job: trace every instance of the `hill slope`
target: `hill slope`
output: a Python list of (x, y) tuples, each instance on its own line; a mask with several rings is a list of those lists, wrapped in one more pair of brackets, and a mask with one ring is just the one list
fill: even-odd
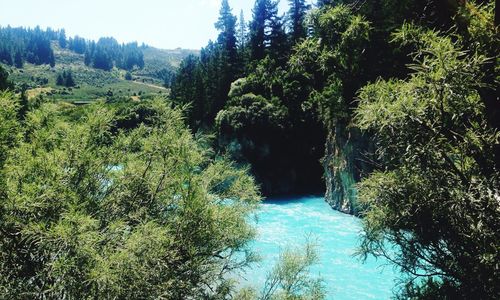
[[(28, 97), (31, 98), (41, 95), (49, 98), (79, 103), (104, 99), (131, 99), (136, 100), (158, 94), (168, 94), (169, 90), (163, 84), (172, 77), (183, 58), (190, 54), (197, 54), (197, 51), (180, 49), (170, 50), (159, 49), (147, 46), (142, 48), (144, 55), (144, 68), (130, 71), (131, 80), (125, 80), (127, 71), (115, 68), (110, 71), (105, 71), (84, 65), (84, 55), (76, 53), (66, 48), (61, 48), (56, 41), (52, 41), (51, 45), (54, 52), (56, 62), (55, 67), (25, 63), (23, 69), (1, 64), (10, 73), (9, 77), (19, 90), (26, 88)], [(65, 87), (56, 84), (58, 75), (64, 72), (70, 71), (75, 82), (75, 87)]]

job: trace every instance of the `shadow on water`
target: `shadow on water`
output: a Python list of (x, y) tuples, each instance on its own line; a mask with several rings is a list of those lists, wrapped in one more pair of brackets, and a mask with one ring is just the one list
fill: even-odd
[(264, 204), (283, 205), (296, 204), (301, 203), (305, 203), (317, 201), (318, 198), (323, 198), (324, 200), (324, 192), (323, 194), (301, 195), (292, 195), (280, 196), (265, 198), (262, 203)]

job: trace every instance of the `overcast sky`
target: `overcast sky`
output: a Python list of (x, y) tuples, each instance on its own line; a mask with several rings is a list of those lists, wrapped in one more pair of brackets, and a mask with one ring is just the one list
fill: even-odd
[[(19, 26), (32, 27), (39, 25), (43, 28), (48, 26), (55, 29), (64, 28), (68, 36), (78, 35), (90, 39), (97, 39), (103, 36), (113, 36), (120, 42), (129, 42), (134, 41), (143, 42), (156, 47), (170, 49), (179, 47), (193, 49), (198, 49), (206, 45), (209, 39), (215, 39), (217, 35), (214, 25), (218, 17), (221, 0), (0, 0), (0, 26)], [(233, 9), (233, 13), (239, 17), (240, 9), (244, 11), (246, 21), (250, 21), (254, 0), (229, 0), (229, 4)], [(280, 0), (280, 13), (284, 13), (288, 6), (288, 0)]]

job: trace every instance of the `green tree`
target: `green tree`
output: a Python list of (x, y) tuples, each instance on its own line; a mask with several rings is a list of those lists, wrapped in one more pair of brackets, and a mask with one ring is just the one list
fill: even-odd
[(121, 61), (118, 60), (118, 64), (121, 69), (131, 70), (135, 67), (142, 68), (144, 67), (144, 59), (142, 50), (138, 46), (137, 42), (129, 43), (121, 46), (119, 56), (121, 56)]
[[(0, 165), (0, 199), (5, 199), (6, 191), (5, 185), (4, 166), (6, 160), (7, 160), (9, 151), (16, 146), (21, 139), (21, 125), (18, 119), (19, 109), (19, 104), (16, 100), (15, 96), (10, 92), (4, 91), (0, 92)], [(1, 232), (0, 237), (0, 246), (1, 244), (5, 233)], [(0, 210), (0, 215), (1, 217), (4, 211)], [(4, 290), (0, 292), (4, 295)]]
[[(255, 232), (246, 222), (247, 214), (258, 205), (259, 195), (252, 178), (223, 159), (212, 159), (209, 154), (184, 126), (182, 113), (161, 100), (141, 103), (144, 118), (136, 127), (118, 131), (115, 125), (120, 119), (111, 107), (100, 104), (79, 108), (57, 103), (47, 103), (27, 114), (22, 129), (16, 129), (16, 106), (2, 94), (0, 110), (0, 147), (9, 147), (7, 159), (0, 174), (5, 187), (0, 191), (0, 289), (3, 295), (24, 299), (96, 298), (101, 299), (139, 299), (226, 298), (232, 290), (228, 274), (254, 260), (247, 246)], [(23, 137), (18, 144), (10, 142), (16, 131)]]
[(73, 51), (80, 54), (84, 54), (87, 48), (87, 41), (83, 38), (77, 35), (73, 38), (70, 38), (68, 42), (68, 48)]
[[(499, 169), (495, 149), (499, 142), (500, 132), (488, 123), (485, 103), (480, 92), (488, 75), (483, 72), (483, 66), (490, 60), (478, 51), (465, 51), (470, 37), (448, 36), (407, 24), (393, 36), (395, 41), (415, 49), (412, 73), (406, 80), (380, 80), (363, 88), (359, 94), (360, 102), (356, 117), (356, 125), (375, 134), (378, 158), (383, 167), (360, 183), (359, 198), (365, 208), (364, 217), (365, 234), (360, 253), (387, 257), (407, 275), (403, 297), (417, 299), (495, 299), (500, 296), (499, 277), (500, 242)], [(485, 30), (493, 23), (492, 6), (480, 7), (471, 5), (464, 8), (475, 12), (482, 18), (468, 23), (470, 33), (483, 27), (482, 33), (494, 33), (486, 40), (495, 39), (495, 29)]]
[(16, 68), (22, 68), (24, 63), (24, 60), (22, 54), (20, 50), (17, 50), (14, 57), (14, 64)]
[(65, 80), (63, 76), (63, 73), (59, 73), (57, 76), (56, 81), (56, 85), (63, 86), (65, 84)]
[(48, 62), (51, 68), (52, 66), (52, 69), (55, 65), (55, 57), (53, 52), (51, 51), (49, 55)]
[(26, 94), (27, 89), (27, 85), (25, 84), (23, 84), (21, 88), (21, 91), (18, 103), (18, 119), (20, 120), (24, 120), (29, 109), (29, 102), (27, 92)]
[(76, 85), (75, 80), (74, 82), (73, 76), (71, 70), (70, 70), (65, 73), (65, 76), (66, 74), (64, 81), (64, 85), (67, 87), (72, 87)]
[(190, 104), (188, 118), (189, 124), (191, 128), (196, 129), (200, 127), (202, 122), (207, 119), (206, 115), (207, 111), (206, 94), (203, 74), (200, 59), (194, 55), (190, 55), (181, 62), (178, 73), (172, 86), (172, 92), (171, 96), (174, 101), (182, 105)]
[[(16, 145), (19, 140), (20, 136), (20, 124), (18, 118), (19, 104), (12, 92), (4, 91), (0, 93), (0, 117), (2, 121), (0, 124), (0, 168), (3, 172), (3, 166), (7, 158), (8, 151)], [(3, 179), (2, 173), (0, 173), (0, 178)]]
[(289, 0), (289, 8), (288, 15), (290, 26), (291, 38), (293, 44), (297, 43), (300, 39), (305, 38), (307, 33), (306, 31), (306, 27), (304, 23), (307, 12), (310, 8), (310, 5), (307, 4), (305, 0)]
[(251, 60), (259, 60), (264, 58), (266, 54), (266, 50), (271, 44), (271, 36), (276, 37), (278, 33), (274, 31), (281, 25), (278, 15), (277, 2), (270, 0), (256, 0), (253, 10), (253, 18), (250, 23), (249, 30), (250, 39), (249, 43), (251, 56)]
[(256, 60), (264, 58), (264, 51), (265, 29), (267, 14), (266, 0), (256, 0), (252, 11), (253, 13), (253, 18), (249, 26), (249, 42), (251, 57), (252, 60)]
[(281, 252), (279, 257), (272, 270), (268, 273), (262, 290), (258, 294), (255, 289), (247, 288), (243, 288), (233, 297), (238, 300), (287, 300), (291, 299), (298, 300), (307, 300), (311, 299), (318, 300), (326, 299), (323, 280), (320, 278), (312, 278), (310, 274), (310, 267), (318, 263), (318, 255), (314, 245), (308, 241), (303, 249), (297, 248), (288, 248)]
[(191, 57), (186, 58), (180, 68), (172, 88), (172, 96), (179, 102), (183, 104), (191, 104), (191, 109), (189, 118), (192, 129), (196, 131), (201, 128), (209, 128), (214, 124), (217, 113), (224, 107), (231, 84), (236, 78), (237, 74), (241, 72), (241, 62), (238, 61), (238, 57), (236, 33), (236, 17), (232, 15), (228, 2), (224, 0), (221, 6), (219, 19), (215, 24), (216, 29), (220, 30), (217, 42), (209, 41), (208, 45), (201, 49), (199, 58)]
[(58, 42), (60, 47), (62, 48), (66, 48), (67, 44), (67, 41), (65, 31), (64, 29), (61, 29), (59, 33)]
[(93, 61), (94, 54), (96, 49), (96, 45), (94, 41), (91, 41), (85, 51), (84, 56), (84, 64), (87, 66), (91, 66)]
[(97, 45), (96, 49), (92, 58), (92, 65), (93, 67), (107, 71), (110, 71), (113, 67), (113, 60), (111, 54), (112, 53), (108, 51), (108, 49), (103, 46), (101, 46)]
[(313, 244), (307, 243), (304, 250), (290, 248), (282, 252), (277, 263), (267, 277), (261, 295), (260, 299), (264, 300), (297, 299), (316, 299), (318, 300), (325, 299), (326, 295), (324, 289), (322, 279), (310, 278), (309, 269), (312, 265), (316, 264), (318, 260), (318, 256)]
[(369, 171), (371, 167), (365, 162), (363, 153), (367, 150), (367, 143), (357, 128), (349, 127), (352, 117), (352, 111), (358, 105), (355, 96), (357, 91), (367, 79), (368, 67), (366, 51), (370, 44), (370, 37), (372, 29), (367, 19), (361, 15), (354, 12), (352, 8), (346, 5), (339, 5), (332, 7), (326, 6), (321, 9), (313, 10), (310, 15), (310, 21), (313, 30), (311, 36), (295, 45), (289, 64), (288, 83), (285, 90), (291, 111), (298, 112), (304, 109), (304, 114), (294, 113), (298, 116), (312, 114), (309, 120), (320, 120), (327, 131), (327, 146), (323, 161), (324, 172), (327, 176), (327, 191), (326, 196), (334, 208), (355, 214), (357, 212), (356, 201), (355, 184), (361, 173)]
[(0, 91), (3, 91), (9, 88), (11, 84), (10, 83), (8, 79), (9, 74), (1, 65), (0, 68)]
[(237, 57), (237, 49), (236, 28), (236, 24), (237, 18), (232, 14), (232, 10), (229, 5), (227, 0), (222, 0), (221, 5), (218, 21), (215, 23), (215, 27), (219, 32), (217, 41), (223, 48), (226, 52), (230, 64), (235, 64)]
[(238, 22), (238, 28), (237, 37), (238, 47), (240, 51), (244, 51), (247, 45), (248, 40), (247, 37), (247, 31), (248, 31), (246, 22), (244, 17), (243, 10), (240, 11), (240, 16)]
[(279, 17), (276, 15), (271, 19), (270, 26), (269, 45), (267, 51), (267, 53), (281, 65), (285, 64), (288, 60), (290, 46), (289, 48), (288, 37), (285, 31), (285, 27), (283, 22), (283, 18)]
[(210, 118), (210, 123), (212, 123), (217, 113), (224, 105), (227, 99), (227, 94), (229, 91), (231, 83), (235, 80), (236, 75), (239, 69), (238, 55), (237, 50), (236, 27), (237, 18), (232, 13), (227, 0), (222, 0), (219, 18), (215, 25), (216, 29), (219, 30), (219, 34), (217, 42), (219, 50), (214, 51), (212, 59), (219, 71), (215, 78), (211, 77), (206, 77), (207, 81), (211, 81), (216, 80), (214, 90), (216, 91), (216, 95), (212, 101), (209, 101), (214, 105), (210, 105), (213, 109), (209, 112)]

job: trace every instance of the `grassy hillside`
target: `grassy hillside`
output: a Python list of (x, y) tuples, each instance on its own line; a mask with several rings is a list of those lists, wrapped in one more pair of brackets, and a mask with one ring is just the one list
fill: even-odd
[[(48, 65), (35, 65), (26, 63), (22, 69), (4, 65), (2, 66), (10, 73), (9, 77), (20, 90), (23, 85), (27, 88), (28, 97), (32, 98), (41, 95), (50, 99), (55, 99), (78, 103), (103, 99), (130, 99), (137, 100), (159, 94), (168, 94), (170, 90), (163, 86), (165, 74), (173, 74), (183, 58), (192, 53), (196, 54), (195, 50), (166, 50), (149, 47), (143, 48), (145, 65), (143, 69), (132, 70), (132, 80), (125, 80), (126, 71), (117, 69), (106, 71), (89, 67), (84, 64), (84, 55), (60, 48), (57, 43), (53, 41), (52, 46), (57, 64), (52, 68)], [(71, 70), (76, 86), (70, 88), (56, 85), (56, 77), (65, 70)]]
[(198, 54), (198, 50), (176, 49), (171, 50), (161, 49), (147, 46), (142, 49), (144, 56), (144, 61), (145, 65), (143, 69), (138, 69), (133, 71), (134, 81), (156, 85), (163, 85), (165, 77), (170, 77), (175, 72), (183, 58), (191, 54)]

